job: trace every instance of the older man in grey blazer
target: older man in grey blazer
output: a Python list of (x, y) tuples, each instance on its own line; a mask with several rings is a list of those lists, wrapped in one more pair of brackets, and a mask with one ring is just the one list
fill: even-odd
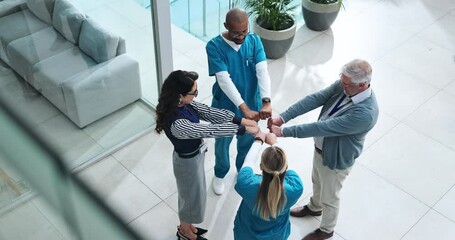
[[(312, 172), (313, 194), (308, 205), (291, 210), (291, 215), (296, 217), (315, 216), (322, 215), (320, 227), (303, 238), (303, 240), (318, 240), (327, 239), (333, 236), (334, 231), (339, 211), (339, 192), (356, 159), (361, 154), (367, 133), (373, 128), (377, 121), (379, 112), (375, 96), (370, 84), (372, 70), (370, 64), (364, 60), (356, 59), (343, 66), (339, 79), (329, 87), (305, 97), (278, 116), (268, 119), (268, 128), (279, 137), (292, 137), (299, 138), (314, 137), (315, 147)], [(285, 127), (281, 127), (284, 123), (321, 106), (323, 106), (317, 122)]]

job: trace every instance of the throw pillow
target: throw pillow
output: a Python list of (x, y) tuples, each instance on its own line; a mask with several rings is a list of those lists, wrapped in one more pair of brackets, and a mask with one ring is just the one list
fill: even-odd
[(85, 19), (85, 15), (79, 12), (69, 1), (65, 0), (55, 0), (55, 3), (53, 15), (53, 25), (55, 29), (63, 35), (66, 39), (76, 45), (79, 38), (82, 23)]
[(94, 59), (98, 63), (104, 62), (109, 60), (117, 55), (117, 50), (119, 42), (119, 36), (110, 33), (95, 21), (89, 18), (88, 18), (83, 22), (79, 42), (79, 48), (85, 53)]
[(32, 12), (41, 20), (49, 24), (52, 24), (52, 16), (54, 8), (54, 4), (55, 0), (27, 0), (27, 6), (31, 12)]

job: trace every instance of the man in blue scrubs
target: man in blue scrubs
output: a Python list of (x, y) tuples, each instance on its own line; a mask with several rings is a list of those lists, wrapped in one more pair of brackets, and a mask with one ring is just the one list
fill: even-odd
[[(207, 43), (206, 50), (208, 57), (209, 76), (216, 76), (216, 81), (213, 87), (212, 92), (213, 97), (212, 104), (213, 107), (230, 110), (240, 116), (257, 121), (271, 117), (272, 111), (270, 96), (270, 78), (267, 69), (267, 65), (265, 53), (259, 36), (249, 33), (248, 24), (248, 15), (244, 10), (237, 8), (233, 8), (227, 13), (224, 25), (227, 31), (213, 38)], [(212, 187), (215, 193), (219, 195), (224, 192), (224, 183), (223, 179), (228, 172), (230, 167), (229, 158), (229, 147), (233, 137), (215, 139), (215, 175), (212, 183)], [(238, 172), (241, 168), (246, 155), (254, 141), (254, 136), (250, 134), (246, 134), (243, 136), (237, 136), (237, 149), (236, 166)]]

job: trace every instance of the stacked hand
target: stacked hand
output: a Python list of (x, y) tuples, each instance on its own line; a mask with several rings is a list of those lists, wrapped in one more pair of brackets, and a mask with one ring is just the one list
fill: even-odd
[(245, 126), (247, 132), (254, 135), (260, 131), (259, 127), (257, 126), (257, 122), (253, 120), (250, 119), (242, 118), (241, 123), (241, 125)]
[(256, 122), (260, 120), (259, 113), (256, 111), (251, 110), (245, 103), (242, 103), (239, 107), (244, 117), (244, 118), (256, 121)]
[(255, 137), (258, 137), (262, 139), (262, 141), (270, 145), (272, 145), (276, 143), (277, 139), (276, 135), (272, 133), (265, 133), (259, 130), (260, 131), (255, 134)]
[(265, 142), (270, 145), (272, 145), (276, 143), (277, 141), (277, 136), (273, 133), (267, 133), (265, 136)]
[(281, 126), (283, 124), (283, 120), (278, 116), (274, 116), (276, 117), (270, 117), (267, 122), (267, 128), (269, 128), (270, 132), (276, 135), (276, 137), (282, 137)]
[(264, 103), (260, 111), (259, 112), (251, 110), (245, 103), (244, 103), (239, 106), (239, 107), (242, 112), (243, 116), (248, 119), (254, 120), (255, 121), (264, 120), (272, 116), (272, 107), (270, 103)]
[(270, 103), (264, 103), (259, 113), (259, 115), (260, 119), (264, 120), (271, 117), (272, 115), (272, 108)]

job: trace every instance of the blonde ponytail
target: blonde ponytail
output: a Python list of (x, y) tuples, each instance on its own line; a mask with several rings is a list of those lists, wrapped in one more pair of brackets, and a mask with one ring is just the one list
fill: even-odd
[(286, 156), (284, 152), (280, 147), (272, 146), (265, 149), (262, 155), (260, 167), (261, 167), (263, 174), (263, 178), (259, 190), (256, 203), (256, 210), (259, 216), (265, 220), (269, 220), (271, 218), (276, 218), (281, 212), (286, 202), (286, 197), (284, 193), (284, 183), (283, 183), (287, 167)]

